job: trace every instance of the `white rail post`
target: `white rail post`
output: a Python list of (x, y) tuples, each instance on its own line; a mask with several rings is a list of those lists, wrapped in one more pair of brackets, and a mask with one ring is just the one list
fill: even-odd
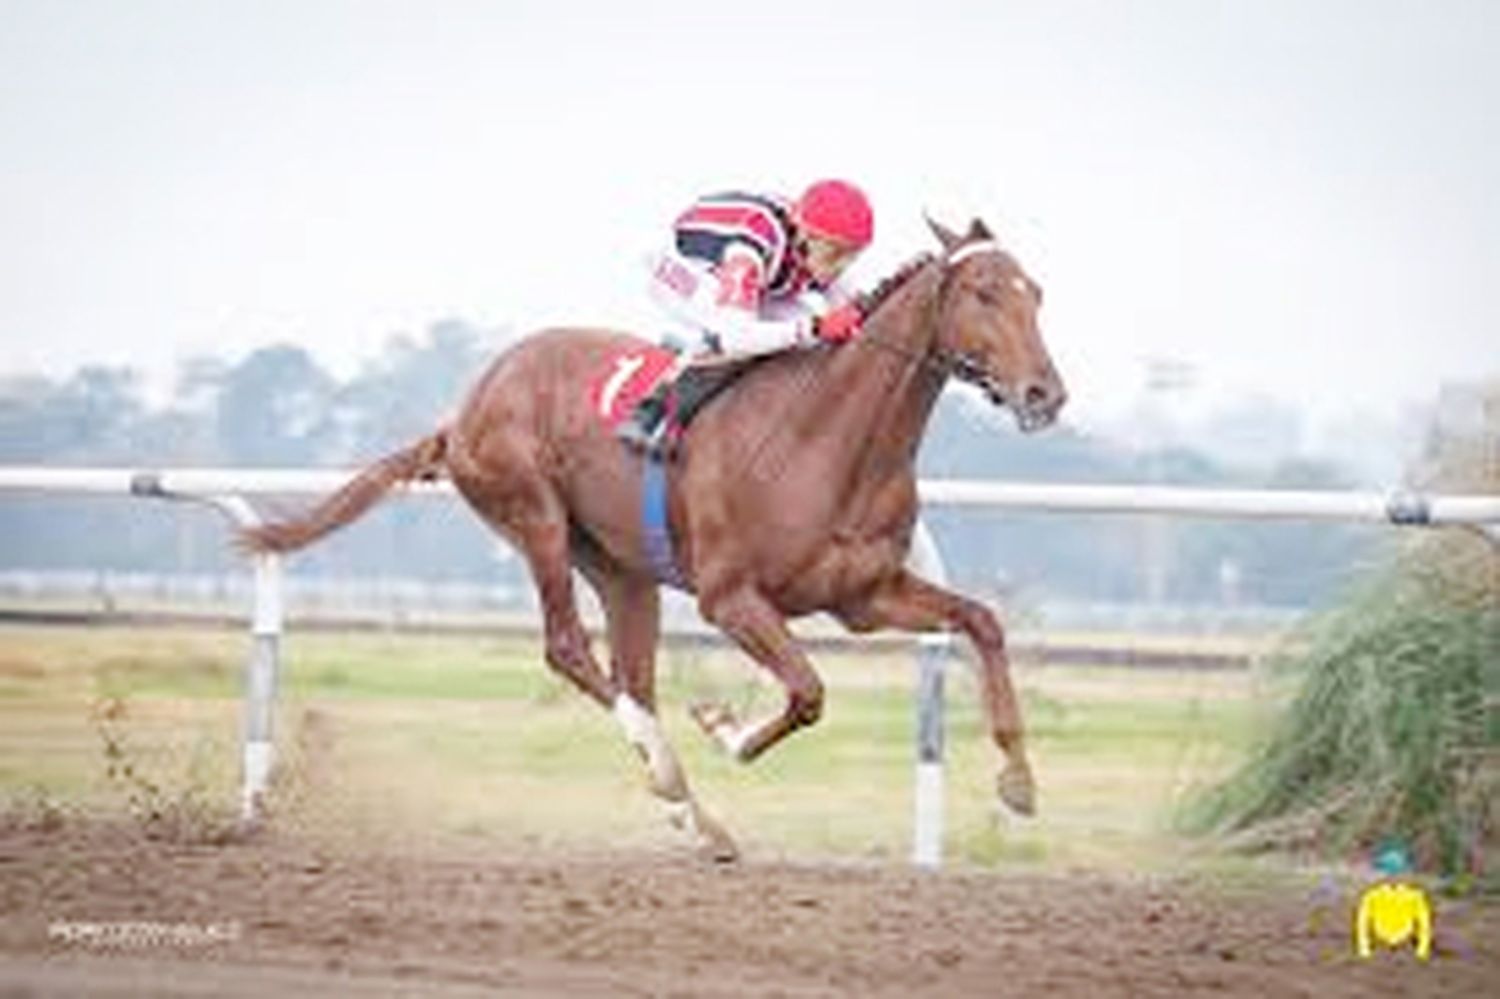
[[(915, 769), (912, 861), (918, 867), (937, 868), (942, 864), (945, 802), (944, 773), (944, 681), (946, 666), (951, 656), (953, 639), (949, 632), (920, 635), (917, 662), (916, 762)], [(915, 526), (909, 568), (936, 585), (947, 586), (946, 571), (938, 548), (926, 525), (919, 519)]]
[(283, 626), (282, 565), (280, 556), (274, 553), (257, 553), (254, 558), (254, 600), (251, 653), (246, 665), (241, 814), (242, 821), (252, 825), (259, 820), (274, 761), (273, 723), (279, 676), (281, 635)]
[[(257, 553), (254, 557), (250, 653), (245, 664), (245, 702), (242, 735), (242, 766), (240, 821), (246, 829), (252, 828), (262, 819), (264, 799), (274, 762), (273, 724), (279, 674), (281, 637), (283, 628), (282, 561), (276, 553)], [(262, 522), (254, 507), (239, 495), (200, 495), (166, 488), (159, 473), (137, 473), (130, 481), (132, 494), (207, 505), (223, 514), (238, 528), (258, 527)]]

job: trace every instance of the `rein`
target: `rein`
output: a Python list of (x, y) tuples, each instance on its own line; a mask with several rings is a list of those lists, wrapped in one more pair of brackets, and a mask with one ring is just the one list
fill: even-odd
[[(950, 252), (940, 259), (925, 253), (883, 281), (860, 302), (862, 319), (868, 319), (913, 277), (935, 259), (944, 267), (944, 285), (960, 264), (971, 257), (986, 253), (1005, 252), (994, 239), (982, 239), (962, 246)], [(977, 381), (983, 373), (976, 362), (959, 352), (940, 349), (929, 351), (916, 351), (886, 341), (876, 335), (855, 338), (855, 344), (872, 346), (901, 357), (911, 364), (923, 367), (940, 376), (954, 376), (967, 381)]]

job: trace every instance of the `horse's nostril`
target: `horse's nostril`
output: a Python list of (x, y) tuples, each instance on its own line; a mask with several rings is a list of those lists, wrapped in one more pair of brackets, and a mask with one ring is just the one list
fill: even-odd
[(1023, 398), (1025, 407), (1032, 410), (1039, 410), (1047, 406), (1050, 400), (1050, 394), (1045, 387), (1040, 384), (1032, 384), (1026, 388)]

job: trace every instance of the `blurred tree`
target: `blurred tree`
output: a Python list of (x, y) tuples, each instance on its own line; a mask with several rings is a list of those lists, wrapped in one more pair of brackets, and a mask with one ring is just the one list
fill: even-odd
[[(1188, 602), (1219, 592), (1221, 570), (1226, 561), (1236, 566), (1241, 593), (1251, 601), (1282, 607), (1308, 607), (1337, 594), (1389, 546), (1393, 539), (1385, 527), (1290, 520), (1286, 521), (1202, 521), (1185, 525), (1180, 531), (1172, 596)], [(1227, 484), (1281, 490), (1339, 490), (1353, 487), (1348, 474), (1333, 462), (1302, 456), (1287, 456), (1270, 466), (1265, 473)]]
[(285, 344), (259, 349), (223, 373), (215, 414), (216, 436), (222, 456), (227, 463), (255, 466), (308, 465), (327, 459), (333, 440), (333, 403), (336, 391), (336, 381), (302, 348)]
[(380, 358), (363, 369), (338, 395), (341, 452), (351, 457), (370, 457), (429, 431), (447, 413), (457, 407), (462, 392), (478, 376), (488, 356), (485, 335), (475, 327), (456, 319), (433, 324), (421, 341), (402, 334), (389, 339)]
[[(152, 465), (349, 466), (366, 462), (431, 428), (458, 405), (465, 390), (480, 375), (501, 335), (452, 319), (416, 335), (394, 336), (355, 377), (340, 385), (304, 348), (282, 344), (258, 350), (235, 363), (207, 355), (183, 363), (170, 406), (150, 409), (141, 398), (139, 377), (125, 368), (86, 367), (61, 383), (35, 376), (0, 379), (0, 461)], [(947, 392), (939, 403), (918, 458), (922, 477), (992, 478), (1077, 483), (1144, 481), (1152, 475), (1176, 484), (1343, 488), (1349, 479), (1331, 462), (1259, 454), (1254, 466), (1228, 464), (1215, 453), (1181, 445), (1155, 453), (1064, 425), (1035, 436), (1020, 434), (1008, 415), (963, 389)], [(1131, 517), (938, 510), (927, 512), (957, 583), (982, 593), (1022, 589), (1025, 599), (1132, 601), (1141, 593), (1139, 520)], [(1170, 600), (1187, 603), (1216, 601), (1226, 561), (1237, 566), (1239, 596), (1247, 603), (1305, 604), (1333, 590), (1376, 547), (1377, 530), (1318, 524), (1184, 520), (1174, 525)], [(148, 516), (124, 500), (109, 513), (89, 513), (87, 537), (65, 553), (57, 538), (77, 536), (77, 511), (37, 506), (0, 505), (0, 563), (11, 565), (109, 565), (170, 569), (224, 564), (219, 525), (208, 518), (185, 537), (182, 516)], [(370, 575), (409, 573), (477, 579), (494, 578), (494, 542), (462, 508), (394, 502), (298, 560), (299, 571)]]
[(139, 375), (130, 369), (86, 365), (61, 385), (40, 377), (11, 378), (0, 384), (0, 456), (4, 460), (78, 464), (125, 459), (130, 452), (132, 431), (145, 410), (139, 393)]
[(57, 388), (50, 380), (39, 376), (11, 376), (0, 381), (0, 460), (15, 463), (42, 461), (61, 452), (67, 443), (65, 428), (48, 418), (50, 401)]

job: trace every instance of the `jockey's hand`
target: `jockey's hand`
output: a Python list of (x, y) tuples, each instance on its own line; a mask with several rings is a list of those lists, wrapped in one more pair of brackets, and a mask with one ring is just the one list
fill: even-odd
[(819, 339), (831, 343), (842, 343), (854, 337), (859, 333), (863, 320), (863, 312), (858, 302), (850, 302), (833, 309), (816, 319), (814, 326), (814, 333)]

